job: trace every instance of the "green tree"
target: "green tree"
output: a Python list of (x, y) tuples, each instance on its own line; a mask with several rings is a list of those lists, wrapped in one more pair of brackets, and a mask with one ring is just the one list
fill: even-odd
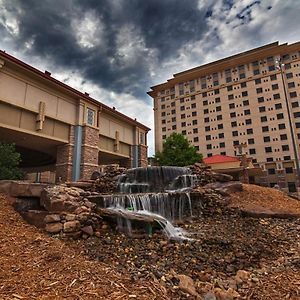
[(21, 160), (20, 153), (16, 152), (15, 145), (2, 142), (0, 142), (0, 180), (8, 180), (21, 179), (22, 177), (22, 173), (19, 167)]
[(202, 155), (198, 153), (196, 148), (192, 145), (189, 142), (182, 134), (172, 133), (165, 141), (163, 144), (163, 148), (162, 152), (157, 152), (154, 157), (156, 161), (159, 165), (174, 166), (185, 166), (194, 164), (194, 163), (202, 161)]

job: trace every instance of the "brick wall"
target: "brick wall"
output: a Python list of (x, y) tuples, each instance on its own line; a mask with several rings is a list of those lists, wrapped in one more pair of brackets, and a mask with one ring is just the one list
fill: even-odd
[(147, 157), (147, 153), (148, 147), (144, 145), (139, 145), (138, 148), (138, 166), (141, 167), (147, 167), (148, 163)]

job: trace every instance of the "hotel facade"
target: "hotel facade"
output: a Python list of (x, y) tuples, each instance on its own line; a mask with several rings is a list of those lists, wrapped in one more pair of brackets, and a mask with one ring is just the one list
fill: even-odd
[(163, 141), (174, 132), (181, 133), (206, 157), (218, 154), (233, 156), (238, 155), (237, 146), (242, 144), (246, 146), (244, 150), (248, 157), (252, 157), (254, 165), (261, 167), (264, 175), (255, 179), (255, 182), (265, 186), (273, 186), (277, 185), (288, 191), (296, 191), (299, 184), (300, 120), (300, 42), (292, 44), (280, 44), (276, 42), (232, 56), (176, 74), (166, 82), (152, 87), (148, 94), (154, 99), (155, 133), (155, 151), (162, 150)]

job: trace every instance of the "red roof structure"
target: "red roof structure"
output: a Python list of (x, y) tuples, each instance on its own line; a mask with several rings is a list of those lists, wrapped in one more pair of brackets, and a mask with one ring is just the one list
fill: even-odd
[(226, 163), (229, 162), (240, 162), (240, 160), (236, 157), (229, 156), (223, 155), (212, 155), (214, 156), (207, 157), (203, 159), (203, 162), (206, 164)]

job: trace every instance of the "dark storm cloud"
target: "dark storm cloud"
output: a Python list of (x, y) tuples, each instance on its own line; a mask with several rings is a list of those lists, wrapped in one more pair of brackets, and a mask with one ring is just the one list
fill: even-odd
[[(59, 1), (47, 0), (41, 1), (28, 0), (24, 1), (6, 1), (6, 8), (17, 18), (19, 26), (19, 33), (13, 37), (15, 45), (22, 49), (27, 41), (33, 45), (27, 51), (30, 56), (46, 57), (47, 62), (52, 61), (53, 67), (58, 66), (79, 70), (84, 77), (103, 87), (119, 92), (129, 92), (137, 96), (145, 95), (145, 85), (151, 81), (149, 69), (154, 62), (159, 64), (172, 57), (176, 57), (178, 49), (188, 43), (201, 39), (202, 34), (206, 31), (205, 17), (207, 13), (205, 9), (201, 11), (197, 9), (197, 1), (193, 0), (186, 1), (178, 0), (114, 0), (93, 0), (87, 1), (71, 0)], [(96, 20), (100, 20), (105, 29), (95, 39), (100, 39), (94, 47), (80, 47), (76, 38), (76, 22), (80, 23), (86, 12), (91, 12)], [(143, 42), (139, 47), (138, 51), (134, 52), (136, 57), (127, 64), (119, 50), (118, 37), (122, 29), (128, 25), (132, 26)], [(128, 44), (132, 43), (128, 39)]]

